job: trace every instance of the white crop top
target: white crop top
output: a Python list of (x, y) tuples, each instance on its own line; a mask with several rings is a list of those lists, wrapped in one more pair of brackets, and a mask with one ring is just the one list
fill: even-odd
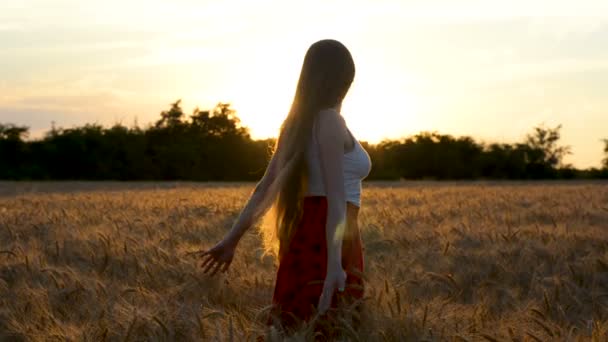
[[(361, 203), (360, 196), (361, 198), (362, 180), (369, 175), (371, 168), (371, 161), (369, 156), (363, 147), (347, 128), (349, 134), (355, 143), (352, 150), (343, 154), (343, 162), (344, 188), (347, 202), (350, 202), (359, 207)], [(322, 172), (320, 163), (319, 146), (316, 136), (316, 129), (313, 129), (311, 138), (307, 149), (308, 173), (308, 187), (307, 196), (325, 196), (326, 193), (322, 177)]]

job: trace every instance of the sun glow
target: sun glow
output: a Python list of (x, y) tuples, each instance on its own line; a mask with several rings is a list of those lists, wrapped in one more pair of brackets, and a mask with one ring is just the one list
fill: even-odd
[[(388, 67), (383, 67), (378, 63), (359, 63), (355, 80), (343, 104), (342, 113), (350, 129), (359, 140), (376, 143), (386, 138), (397, 138), (414, 132), (414, 127), (419, 127), (416, 122), (417, 103), (413, 92), (408, 88), (406, 80), (397, 78)], [(234, 100), (232, 104), (238, 113), (243, 125), (249, 127), (253, 138), (260, 139), (276, 136), (282, 122), (287, 114), (293, 98), (302, 60), (307, 47), (303, 46), (300, 50), (296, 49), (288, 56), (277, 58), (265, 56), (241, 65), (238, 72), (239, 81), (229, 88)]]
[(502, 142), (520, 141), (535, 124), (563, 125), (563, 144), (572, 146), (573, 153), (565, 159), (577, 167), (597, 167), (603, 156), (603, 141), (608, 125), (608, 101), (604, 89), (608, 79), (607, 44), (603, 44), (608, 30), (608, 1), (587, 0), (574, 6), (568, 1), (525, 1), (435, 0), (429, 1), (353, 0), (290, 2), (273, 0), (216, 2), (195, 0), (165, 1), (133, 1), (23, 0), (0, 4), (0, 39), (3, 43), (0, 88), (0, 122), (28, 125), (36, 138), (54, 123), (61, 128), (95, 122), (103, 125), (136, 122), (143, 126), (157, 121), (159, 112), (179, 98), (188, 115), (194, 106), (209, 110), (219, 101), (231, 103), (255, 140), (275, 136), (290, 107), (304, 54), (312, 42), (329, 37), (343, 42), (351, 51), (357, 68), (355, 80), (341, 111), (356, 138), (373, 143), (428, 131)]
[(361, 67), (348, 95), (343, 104), (342, 114), (354, 135), (360, 140), (375, 143), (387, 138), (398, 138), (413, 133), (416, 127), (419, 127), (419, 122), (416, 122), (418, 109), (414, 93), (402, 85), (402, 81), (398, 80), (393, 76), (391, 77), (389, 71), (382, 68), (368, 69)]

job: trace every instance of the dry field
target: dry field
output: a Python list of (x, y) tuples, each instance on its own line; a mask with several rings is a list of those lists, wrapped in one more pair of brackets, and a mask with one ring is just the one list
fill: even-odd
[[(252, 340), (265, 332), (262, 318), (271, 298), (275, 269), (272, 257), (262, 256), (259, 239), (253, 231), (243, 239), (230, 272), (212, 279), (201, 274), (196, 257), (191, 252), (210, 246), (231, 226), (253, 184), (125, 183), (0, 183), (0, 340), (30, 341), (65, 340), (79, 341)], [(608, 183), (384, 183), (365, 185), (360, 222), (366, 250), (367, 295), (363, 323), (356, 332), (349, 325), (340, 326), (345, 340), (508, 341), (608, 341)], [(291, 338), (302, 341), (308, 337), (304, 332)]]

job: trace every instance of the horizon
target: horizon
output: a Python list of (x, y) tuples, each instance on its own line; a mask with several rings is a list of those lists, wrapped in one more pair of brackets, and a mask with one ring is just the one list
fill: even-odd
[(93, 122), (106, 126), (119, 122), (129, 127), (136, 117), (141, 128), (152, 122), (177, 99), (182, 99), (182, 107), (187, 115), (195, 106), (208, 110), (218, 102), (229, 102), (254, 139), (273, 137), (288, 110), (306, 48), (316, 40), (330, 37), (342, 41), (353, 54), (358, 73), (343, 106), (343, 115), (357, 139), (375, 144), (384, 139), (398, 139), (425, 131), (472, 137), (479, 142), (513, 142), (522, 140), (536, 125), (563, 126), (561, 144), (572, 146), (572, 153), (563, 161), (581, 169), (599, 166), (602, 158), (602, 138), (608, 138), (608, 101), (604, 88), (608, 81), (608, 3), (601, 1), (583, 1), (574, 5), (564, 1), (513, 2), (467, 1), (415, 1), (405, 4), (395, 1), (316, 2), (296, 5), (273, 1), (227, 3), (181, 0), (170, 4), (157, 1), (123, 3), (116, 0), (83, 4), (74, 0), (60, 0), (51, 5), (42, 0), (31, 0), (16, 4), (0, 4), (0, 37), (4, 43), (0, 87), (0, 122), (29, 126), (32, 139), (51, 129), (51, 122), (64, 129)]
[[(100, 126), (105, 130), (117, 125), (131, 129), (136, 128), (146, 130), (155, 127), (156, 120), (160, 119), (160, 111), (159, 117), (155, 120), (149, 122), (143, 125), (136, 120), (131, 125), (121, 122), (117, 122), (106, 125), (96, 122), (86, 123), (82, 125), (73, 125), (69, 127), (58, 126), (53, 123), (48, 129), (36, 131), (34, 135), (29, 128), (24, 141), (39, 141), (45, 138), (46, 135), (52, 131), (52, 129), (65, 130), (82, 128), (86, 125)], [(384, 142), (399, 141), (415, 137), (417, 135), (428, 133), (429, 134), (438, 134), (444, 136), (451, 136), (455, 138), (462, 138), (466, 137), (473, 138), (475, 142), (486, 148), (491, 143), (508, 144), (525, 143), (525, 135), (518, 141), (508, 141), (484, 140), (477, 137), (465, 135), (454, 135), (449, 132), (431, 131), (420, 131), (411, 134), (398, 137), (386, 138), (376, 141), (371, 141), (358, 139), (360, 142), (369, 144), (373, 146), (378, 145)], [(247, 129), (250, 139), (254, 141), (263, 141), (269, 139), (276, 139), (278, 135), (257, 137), (252, 134), (250, 128), (242, 123), (238, 111), (231, 107), (235, 112), (234, 114), (239, 121), (239, 126)], [(180, 98), (180, 107), (184, 112), (183, 122), (191, 122), (190, 116), (185, 108), (181, 104), (182, 102)], [(552, 128), (541, 124), (530, 128), (528, 133), (532, 134), (535, 127)], [(200, 108), (200, 106), (194, 106), (202, 111), (211, 110), (212, 112), (213, 108)], [(221, 102), (217, 104), (230, 104), (226, 102)], [(581, 170), (589, 169), (591, 168), (577, 168)], [(568, 163), (562, 166), (569, 167)], [(23, 126), (17, 124), (14, 126)], [(4, 123), (0, 122), (0, 125)]]

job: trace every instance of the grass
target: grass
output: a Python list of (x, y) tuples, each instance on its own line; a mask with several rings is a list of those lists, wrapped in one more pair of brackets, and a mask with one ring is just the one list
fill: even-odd
[[(252, 184), (133, 183), (0, 183), (0, 340), (30, 341), (63, 340), (85, 341), (252, 340), (267, 333), (268, 340), (277, 339), (276, 332), (266, 332), (263, 317), (270, 303), (276, 269), (272, 258), (262, 255), (259, 239), (254, 230), (243, 239), (229, 273), (212, 279), (202, 274), (194, 252), (214, 244), (232, 224), (252, 188)], [(356, 332), (345, 324), (342, 328), (346, 340), (507, 341), (605, 341), (608, 337), (608, 183), (373, 183), (365, 185), (360, 224), (365, 245), (367, 288), (363, 323)], [(291, 339), (304, 340), (311, 337), (303, 331)]]

